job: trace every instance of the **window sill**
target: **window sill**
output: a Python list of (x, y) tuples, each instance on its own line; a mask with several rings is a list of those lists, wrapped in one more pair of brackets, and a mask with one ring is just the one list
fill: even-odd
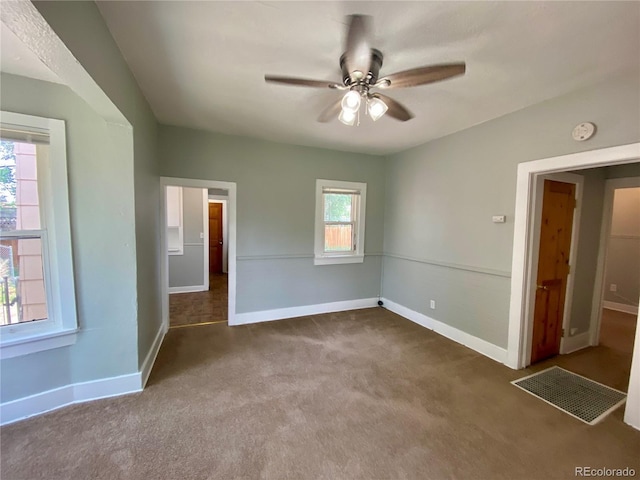
[(51, 349), (63, 347), (75, 344), (78, 328), (45, 333), (12, 339), (4, 339), (0, 345), (0, 359), (12, 358)]
[(363, 263), (364, 259), (364, 255), (342, 255), (328, 256), (318, 256), (314, 257), (314, 265), (319, 265), (342, 264), (359, 263)]

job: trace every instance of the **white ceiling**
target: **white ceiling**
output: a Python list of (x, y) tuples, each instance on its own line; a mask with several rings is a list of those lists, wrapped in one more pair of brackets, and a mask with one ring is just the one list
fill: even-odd
[(6, 27), (0, 21), (0, 71), (12, 74), (55, 83), (63, 83), (56, 74), (43, 64), (37, 56), (27, 47)]
[[(156, 115), (162, 123), (268, 139), (281, 142), (379, 154), (399, 151), (603, 80), (640, 64), (640, 2), (221, 2), (109, 1), (98, 3), (101, 13)], [(265, 84), (265, 73), (340, 81), (339, 58), (343, 50), (345, 15), (355, 12), (374, 16), (374, 44), (385, 56), (381, 74), (450, 61), (466, 61), (467, 75), (431, 85), (384, 92), (404, 103), (416, 116), (406, 124), (386, 117), (374, 123), (365, 117), (359, 128), (342, 126), (337, 120), (326, 125), (315, 122), (318, 114), (341, 94), (335, 91)]]

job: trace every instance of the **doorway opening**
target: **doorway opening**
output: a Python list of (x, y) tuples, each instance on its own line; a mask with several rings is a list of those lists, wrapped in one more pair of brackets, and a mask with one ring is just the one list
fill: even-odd
[(212, 317), (211, 321), (227, 318), (228, 278), (228, 191), (223, 189), (208, 189), (207, 216), (208, 240), (208, 261), (206, 267), (209, 277), (209, 285), (208, 300)]
[[(537, 279), (540, 239), (536, 224), (542, 215), (541, 200), (535, 195), (542, 177), (563, 172), (571, 172), (589, 178), (588, 170), (624, 165), (632, 172), (637, 172), (640, 155), (640, 143), (521, 163), (518, 167), (512, 272), (507, 364), (513, 368), (524, 368), (531, 364), (533, 336), (533, 314), (537, 303), (553, 303), (549, 309), (559, 315), (565, 331), (563, 336), (561, 329), (560, 353), (578, 352), (571, 355), (561, 355), (537, 364), (536, 369), (544, 368), (546, 363), (552, 361), (561, 366), (566, 359), (577, 358), (588, 353), (594, 349), (580, 350), (585, 346), (594, 345), (592, 339), (596, 338), (593, 333), (600, 315), (604, 255), (598, 255), (598, 250), (604, 248), (599, 236), (603, 221), (601, 216), (605, 176), (600, 176), (600, 209), (592, 209), (593, 201), (584, 204), (579, 253), (584, 261), (584, 246), (590, 246), (589, 253), (593, 270), (588, 276), (572, 271), (575, 263), (570, 260), (564, 283), (567, 292), (575, 272), (574, 290), (583, 288), (585, 283), (590, 285), (586, 295), (581, 298), (572, 293), (573, 305), (561, 304), (559, 293), (553, 300), (550, 290), (538, 289)], [(640, 353), (640, 335), (636, 329), (630, 372), (626, 379), (628, 383), (628, 398), (624, 421), (635, 426), (640, 426), (640, 410), (631, 407), (640, 401), (640, 377)], [(577, 231), (571, 237), (569, 250), (575, 251)], [(607, 370), (609, 366), (596, 360), (596, 369)], [(595, 231), (584, 231), (584, 225), (590, 221)], [(565, 215), (564, 224), (572, 223), (575, 227), (575, 218), (570, 223)], [(566, 240), (563, 255), (561, 262), (566, 256)], [(574, 217), (579, 217), (579, 204)], [(538, 295), (537, 290), (542, 290), (545, 295)], [(569, 317), (564, 314), (568, 309), (571, 313)]]
[(620, 389), (625, 390), (629, 379), (634, 349), (634, 339), (638, 321), (638, 304), (640, 300), (640, 176), (606, 180), (605, 190), (596, 287), (594, 298), (594, 309), (590, 332), (590, 345), (599, 347), (607, 358), (605, 362), (611, 374), (615, 376)]
[(166, 254), (162, 267), (163, 303), (163, 322), (167, 328), (179, 328), (219, 323), (234, 324), (236, 293), (236, 216), (235, 211), (236, 183), (161, 177), (161, 184), (164, 192), (163, 211), (164, 226), (162, 243)]

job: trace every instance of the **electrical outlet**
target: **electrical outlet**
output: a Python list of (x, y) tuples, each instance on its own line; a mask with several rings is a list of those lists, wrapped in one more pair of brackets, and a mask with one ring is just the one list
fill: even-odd
[(436, 304), (435, 300), (430, 300), (430, 307), (431, 309), (435, 309), (436, 308)]
[(617, 292), (617, 284), (610, 284), (610, 291), (613, 292)]
[(204, 233), (202, 232), (200, 232), (200, 239), (204, 239)]

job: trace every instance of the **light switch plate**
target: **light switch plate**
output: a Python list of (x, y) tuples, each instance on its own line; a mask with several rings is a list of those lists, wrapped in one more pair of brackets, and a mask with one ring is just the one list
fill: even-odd
[(504, 215), (494, 215), (492, 218), (493, 223), (505, 223), (506, 221), (506, 216)]

